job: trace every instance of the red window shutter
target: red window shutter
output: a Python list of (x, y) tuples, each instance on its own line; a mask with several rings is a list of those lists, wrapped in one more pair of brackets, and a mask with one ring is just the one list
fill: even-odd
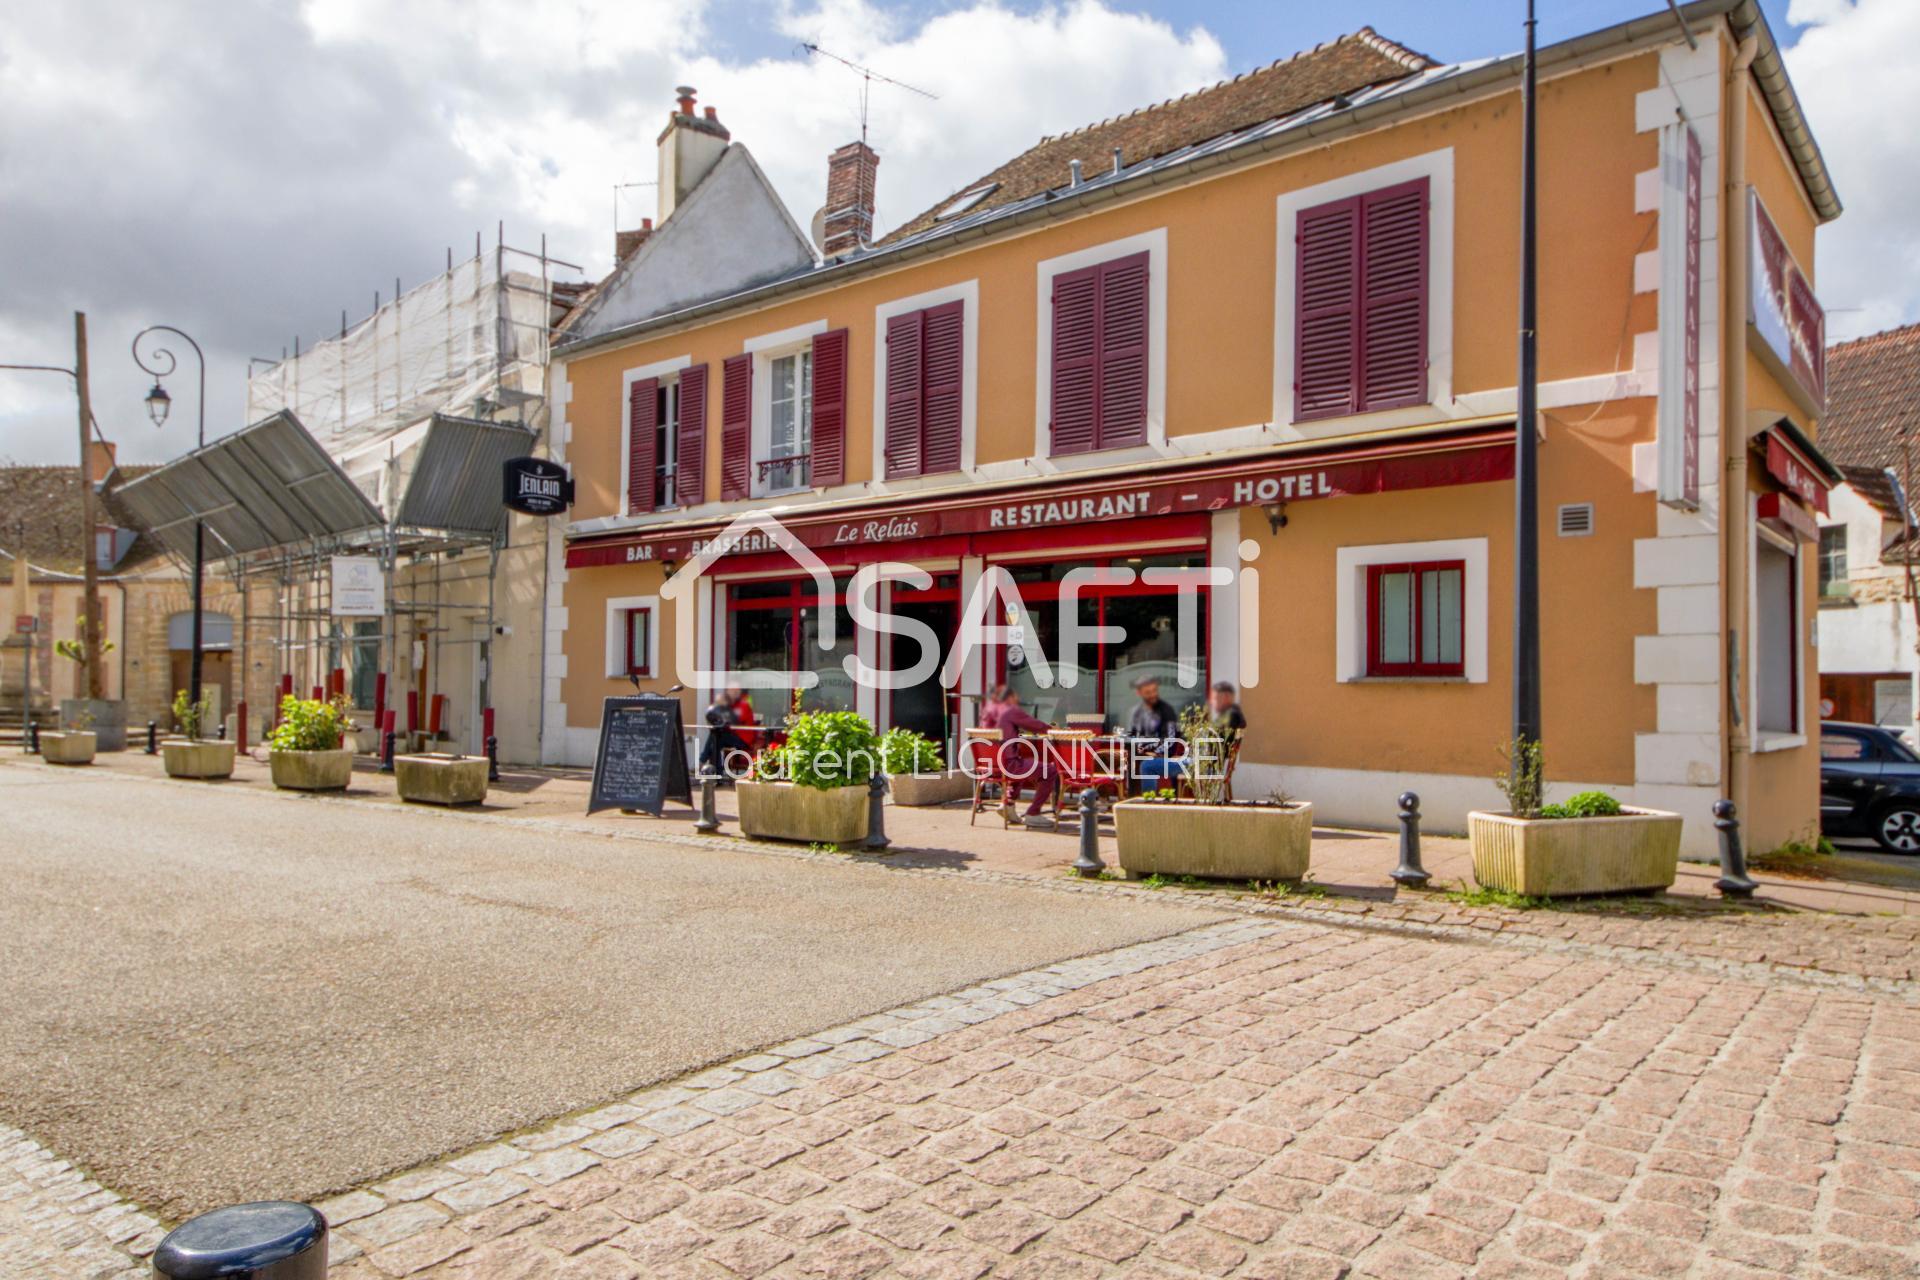
[(817, 335), (812, 342), (812, 400), (811, 483), (818, 488), (845, 484), (848, 359), (849, 330), (842, 328)]
[(680, 506), (693, 506), (705, 501), (704, 479), (708, 386), (708, 371), (705, 363), (688, 367), (681, 372), (679, 382), (679, 419), (676, 455), (676, 498)]
[(646, 378), (632, 383), (629, 394), (627, 501), (628, 513), (652, 512), (655, 508), (655, 493), (657, 462), (658, 400), (659, 382), (657, 378)]
[(751, 402), (753, 357), (749, 353), (726, 358), (723, 365), (722, 416), (721, 501), (729, 501), (750, 497)]
[(1149, 292), (1149, 255), (1144, 252), (1100, 265), (1098, 416), (1095, 447), (1102, 449), (1146, 444), (1147, 439)]
[(962, 424), (964, 349), (964, 303), (956, 301), (931, 308), (924, 313), (923, 368), (924, 407), (922, 413), (921, 472), (925, 474), (959, 471), (962, 464)]
[(1053, 280), (1052, 380), (1051, 399), (1051, 451), (1055, 456), (1087, 452), (1096, 448), (1098, 413), (1098, 365), (1099, 267), (1091, 267), (1056, 275)]
[(922, 444), (924, 390), (923, 369), (923, 343), (927, 312), (916, 311), (891, 317), (887, 323), (885, 379), (886, 391), (884, 432), (885, 474), (887, 478), (908, 477), (922, 474), (924, 463)]
[(1427, 400), (1428, 179), (1424, 178), (1369, 193), (1362, 198), (1362, 256), (1359, 408), (1368, 411), (1422, 404)]
[(1302, 420), (1351, 414), (1358, 409), (1360, 200), (1356, 197), (1301, 211), (1296, 224), (1295, 419)]

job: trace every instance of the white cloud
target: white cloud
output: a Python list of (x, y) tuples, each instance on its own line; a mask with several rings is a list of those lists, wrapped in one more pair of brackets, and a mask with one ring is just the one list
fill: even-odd
[[(343, 305), (357, 321), (398, 273), (409, 287), (442, 265), (442, 249), (504, 218), (509, 242), (532, 246), (544, 231), (555, 254), (601, 274), (611, 262), (613, 184), (653, 178), (655, 140), (679, 83), (691, 83), (765, 168), (803, 226), (823, 198), (827, 152), (858, 135), (859, 76), (797, 48), (805, 40), (939, 95), (936, 102), (876, 84), (870, 138), (880, 154), (880, 226), (901, 222), (1038, 139), (1223, 77), (1227, 58), (1215, 38), (1087, 0), (1020, 11), (979, 0), (925, 18), (873, 0), (769, 0), (755, 16), (793, 44), (792, 55), (733, 62), (715, 54), (706, 0), (406, 0), (302, 0), (296, 7), (221, 4), (218, 0), (105, 0), (88, 5), (31, 5), (10, 17), (0, 61), (0, 235), (11, 273), (0, 299), (0, 360), (70, 364), (71, 310), (90, 312), (97, 415), (128, 461), (169, 458), (191, 445), (191, 392), (177, 385), (174, 423), (155, 433), (139, 405), (147, 384), (126, 353), (137, 327), (160, 320), (192, 331), (209, 350), (209, 433), (241, 426), (246, 359), (336, 330)], [(0, 459), (68, 461), (73, 403), (63, 379), (0, 375)], [(653, 210), (650, 188), (622, 196), (624, 225)]]
[(1920, 134), (1910, 124), (1920, 117), (1920, 79), (1912, 75), (1910, 51), (1920, 44), (1920, 5), (1911, 0), (1792, 0), (1788, 20), (1807, 27), (1786, 55), (1787, 64), (1846, 210), (1840, 218), (1820, 231), (1816, 272), (1819, 295), (1829, 311), (1828, 339), (1838, 341), (1920, 319), (1920, 221), (1913, 213), (1920, 204)]

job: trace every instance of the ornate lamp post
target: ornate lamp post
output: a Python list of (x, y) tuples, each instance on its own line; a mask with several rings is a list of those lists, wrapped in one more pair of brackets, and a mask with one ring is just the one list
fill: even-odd
[[(195, 340), (183, 331), (169, 325), (154, 325), (142, 330), (133, 338), (132, 353), (136, 363), (143, 371), (156, 377), (154, 384), (146, 399), (147, 410), (157, 428), (165, 425), (171, 406), (171, 398), (159, 379), (173, 373), (177, 366), (175, 355), (165, 347), (150, 344), (149, 357), (142, 359), (141, 344), (149, 335), (165, 333), (177, 336), (191, 347), (197, 359), (199, 382), (197, 448), (205, 446), (205, 355)], [(196, 518), (194, 533), (194, 555), (192, 581), (192, 623), (189, 700), (196, 713), (202, 697), (203, 650), (204, 522)]]

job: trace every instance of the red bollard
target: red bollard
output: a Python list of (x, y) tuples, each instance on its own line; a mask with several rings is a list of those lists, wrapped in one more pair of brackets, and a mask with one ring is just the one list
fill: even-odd
[(439, 738), (442, 730), (444, 708), (446, 704), (446, 695), (440, 694), (434, 694), (431, 699), (430, 706), (429, 731), (431, 737)]
[(236, 727), (237, 751), (244, 755), (248, 750), (248, 707), (244, 699), (236, 703)]
[(406, 728), (409, 734), (417, 733), (418, 725), (419, 701), (419, 694), (417, 690), (409, 690), (407, 696)]
[(483, 709), (483, 732), (482, 737), (484, 741), (495, 736), (495, 724), (494, 709), (489, 705)]
[(387, 676), (385, 672), (376, 673), (374, 701), (374, 722), (377, 729), (385, 724)]
[(325, 692), (323, 686), (312, 686), (312, 701), (325, 701)]
[(346, 691), (346, 673), (344, 668), (334, 668), (331, 673), (330, 680), (330, 692), (332, 696), (343, 696)]

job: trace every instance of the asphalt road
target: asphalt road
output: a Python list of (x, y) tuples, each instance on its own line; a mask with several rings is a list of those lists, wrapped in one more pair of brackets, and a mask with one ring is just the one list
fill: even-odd
[(484, 823), (352, 803), (0, 765), (0, 1116), (165, 1217), (180, 1217), (220, 1203), (267, 1197), (310, 1199), (743, 1052), (989, 978), (1194, 927), (1216, 916), (1181, 907), (788, 859)]

